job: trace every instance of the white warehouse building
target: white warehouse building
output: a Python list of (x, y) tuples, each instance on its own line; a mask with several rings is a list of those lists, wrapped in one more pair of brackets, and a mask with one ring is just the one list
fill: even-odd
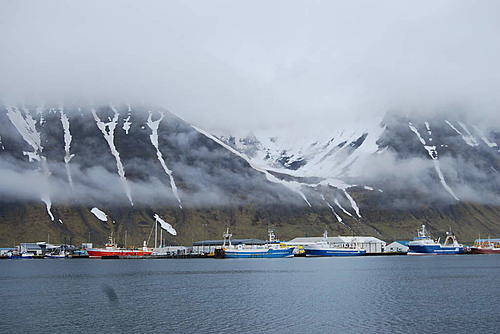
[[(377, 238), (373, 237), (365, 236), (339, 236), (335, 237), (327, 237), (327, 242), (333, 245), (340, 247), (348, 247), (352, 245), (356, 245), (366, 250), (366, 253), (383, 253), (385, 250), (386, 242)], [(295, 238), (285, 243), (291, 246), (302, 246), (315, 243), (325, 241), (324, 237), (298, 237), (300, 238)]]
[(409, 241), (395, 241), (388, 245), (387, 244), (385, 251), (391, 253), (405, 253), (409, 251), (408, 242)]

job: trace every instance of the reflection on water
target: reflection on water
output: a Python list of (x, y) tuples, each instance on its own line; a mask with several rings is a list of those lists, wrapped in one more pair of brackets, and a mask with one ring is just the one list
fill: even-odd
[(366, 332), (415, 333), (452, 332), (456, 333), (485, 332), (496, 332), (500, 325), (500, 256), (445, 256), (411, 257), (395, 257), (256, 259), (217, 260), (213, 259), (158, 260), (0, 260), (0, 294), (2, 309), (0, 321), (0, 334), (27, 331), (46, 331), (72, 333), (107, 332), (159, 333), (256, 332), (279, 333), (353, 333)]

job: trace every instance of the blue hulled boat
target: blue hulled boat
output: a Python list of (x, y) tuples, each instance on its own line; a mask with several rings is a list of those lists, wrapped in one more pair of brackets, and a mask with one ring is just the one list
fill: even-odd
[(283, 248), (275, 248), (266, 248), (265, 246), (257, 248), (244, 248), (244, 245), (238, 245), (233, 249), (229, 248), (224, 250), (224, 257), (227, 258), (277, 258), (292, 257), (294, 248), (293, 247)]
[(425, 226), (426, 225), (422, 225), (421, 229), (417, 233), (417, 237), (414, 238), (414, 240), (408, 243), (409, 250), (408, 255), (426, 255), (433, 254), (437, 255), (454, 254), (464, 254), (464, 246), (461, 244), (459, 244), (454, 234), (448, 231), (444, 244), (442, 244), (438, 241), (433, 240), (427, 233)]
[[(231, 241), (232, 234), (230, 234), (228, 228), (223, 235), (224, 238), (223, 253), (224, 258), (279, 258), (292, 257), (293, 255), (294, 247), (284, 246), (280, 244), (280, 242), (275, 240), (275, 235), (273, 231), (269, 229), (269, 241), (263, 245), (244, 245), (246, 244), (232, 245)], [(228, 244), (226, 247), (226, 241)]]
[(304, 249), (306, 256), (358, 256), (366, 254), (366, 250), (361, 248), (355, 243), (347, 245), (342, 245), (332, 244), (328, 242), (327, 230), (323, 235), (323, 239), (322, 241), (304, 246)]

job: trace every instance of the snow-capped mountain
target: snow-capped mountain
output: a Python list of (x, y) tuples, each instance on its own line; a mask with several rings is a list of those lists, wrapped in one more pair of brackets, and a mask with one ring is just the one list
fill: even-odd
[[(58, 230), (67, 229), (71, 235), (81, 235), (84, 228), (75, 229), (76, 224), (93, 225), (90, 229), (103, 231), (101, 224), (128, 224), (128, 228), (138, 228), (140, 221), (151, 221), (161, 213), (181, 231), (180, 236), (198, 229), (196, 224), (242, 225), (245, 221), (249, 224), (277, 224), (289, 231), (320, 230), (326, 226), (340, 232), (359, 232), (382, 235), (394, 235), (401, 221), (421, 220), (418, 212), (424, 212), (424, 217), (445, 216), (448, 224), (452, 210), (461, 210), (473, 205), (498, 207), (500, 155), (499, 151), (500, 137), (496, 128), (486, 128), (457, 117), (423, 117), (388, 114), (384, 119), (332, 130), (313, 139), (296, 132), (288, 138), (269, 134), (253, 134), (242, 136), (214, 133), (188, 123), (164, 109), (139, 106), (33, 106), (5, 105), (0, 111), (0, 166), (3, 221), (13, 225), (17, 212), (26, 219)], [(496, 208), (487, 214), (480, 210), (492, 224), (500, 213)], [(46, 214), (29, 214), (32, 208), (42, 206)], [(458, 220), (467, 219), (473, 214), (469, 212)]]
[[(422, 191), (423, 186), (414, 187), (415, 178), (430, 178), (427, 191), (422, 192), (432, 194), (436, 189), (436, 185), (440, 186), (439, 193), (445, 191), (450, 199), (458, 201), (465, 200), (495, 202), (498, 191), (498, 172), (500, 156), (498, 131), (482, 129), (477, 125), (468, 123), (464, 119), (435, 117), (431, 120), (426, 120), (421, 117), (403, 117), (389, 113), (382, 122), (363, 127), (344, 129), (332, 133), (331, 138), (293, 143), (271, 136), (257, 136), (253, 133), (246, 136), (220, 135), (220, 139), (249, 158), (253, 163), (278, 174), (284, 179), (285, 175), (299, 179), (316, 180), (312, 183), (334, 186), (351, 187), (357, 185), (370, 190), (375, 186), (381, 191), (395, 188)], [(406, 168), (414, 164), (414, 170), (410, 173), (401, 170), (400, 166)], [(396, 184), (386, 184), (387, 177), (397, 180)]]
[(339, 178), (352, 176), (353, 170), (349, 167), (357, 161), (360, 157), (376, 153), (379, 149), (377, 142), (385, 128), (379, 122), (365, 127), (360, 126), (337, 129), (332, 129), (328, 136), (322, 135), (315, 138), (282, 138), (271, 135), (261, 135), (257, 136), (253, 133), (239, 137), (232, 135), (220, 135), (219, 138), (229, 145), (247, 156), (254, 162), (271, 170), (282, 172), (295, 176), (306, 177)]

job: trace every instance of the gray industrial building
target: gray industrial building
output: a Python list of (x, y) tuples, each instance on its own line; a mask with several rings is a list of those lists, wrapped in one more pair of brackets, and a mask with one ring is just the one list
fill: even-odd
[[(386, 242), (377, 238), (373, 237), (365, 236), (339, 236), (335, 237), (327, 237), (327, 242), (335, 246), (342, 247), (349, 247), (353, 245), (356, 245), (366, 250), (366, 253), (383, 253), (385, 250)], [(287, 245), (294, 246), (303, 246), (320, 242), (325, 241), (324, 237), (298, 237), (286, 242)]]

